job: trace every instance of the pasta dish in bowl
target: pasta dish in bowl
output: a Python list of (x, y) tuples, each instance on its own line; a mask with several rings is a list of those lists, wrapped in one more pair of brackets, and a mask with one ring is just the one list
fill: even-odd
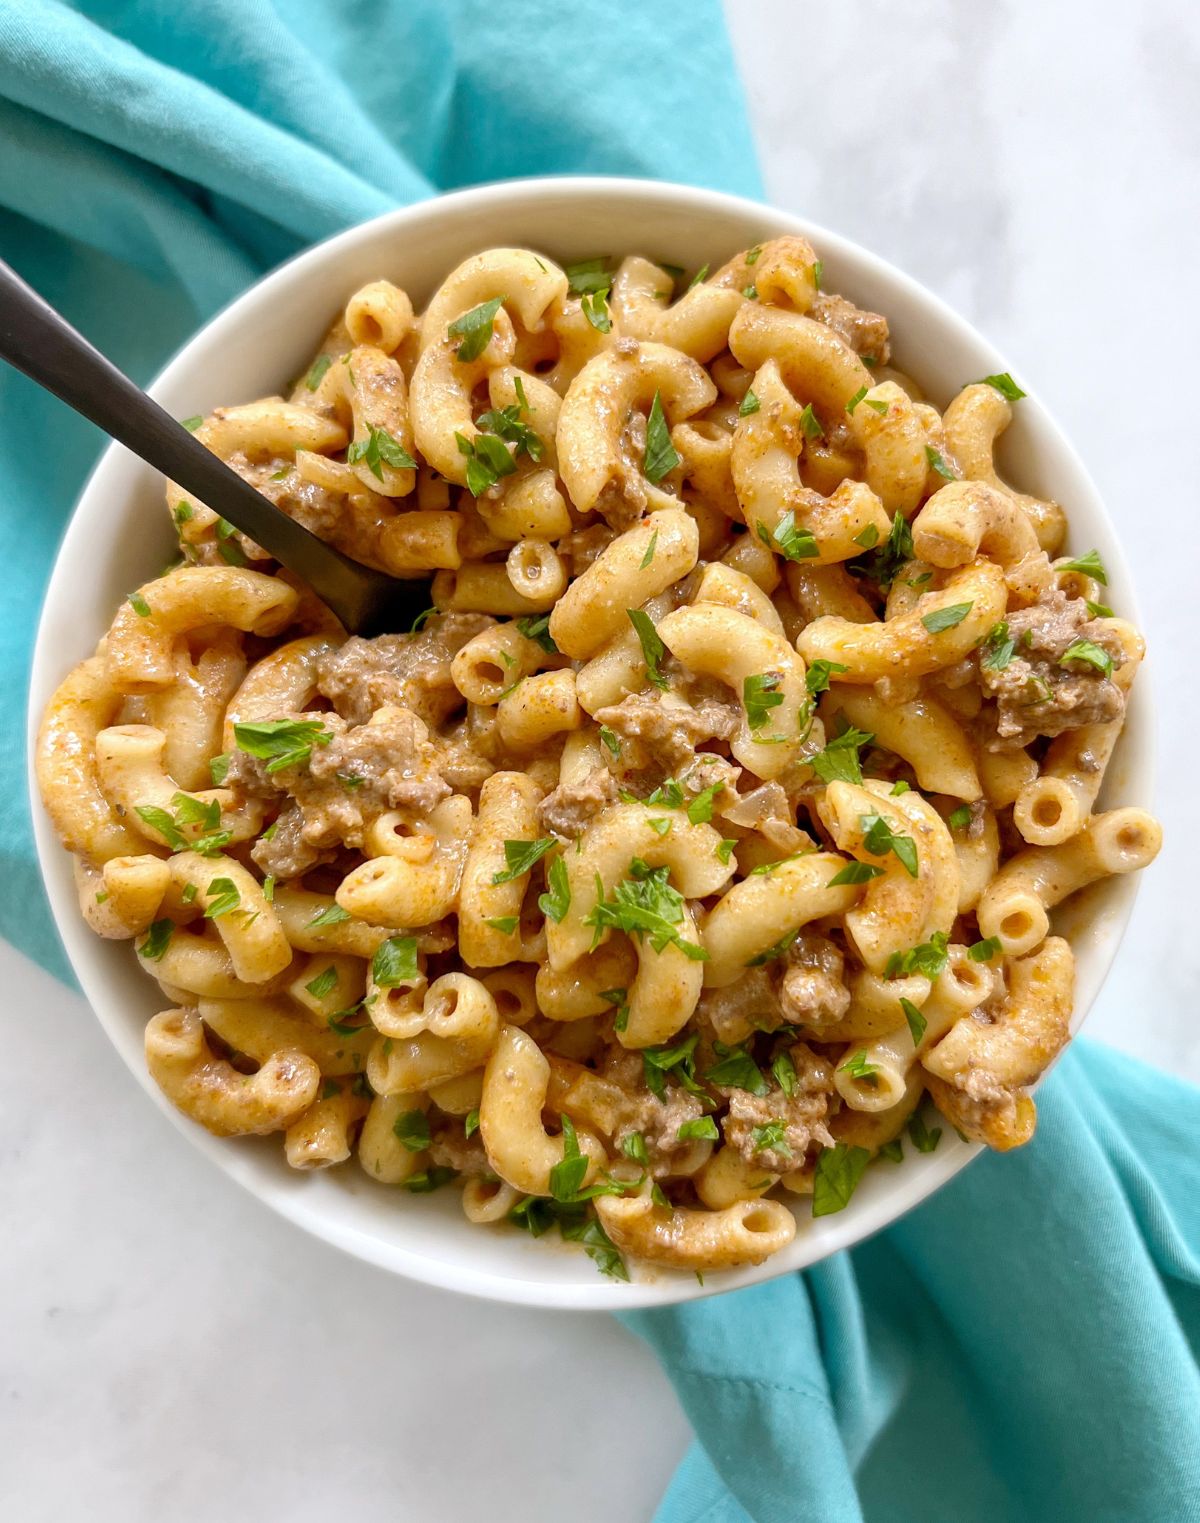
[[(204, 505), (165, 485), (175, 562), (118, 600), (97, 592), (94, 650), (44, 673), (35, 767), (49, 822), (73, 856), (74, 909), (55, 855), (50, 891), (77, 963), (85, 924), (158, 983), (139, 995), (141, 1060), (159, 1096), (202, 1135), (267, 1139), (220, 1145), (301, 1220), (300, 1187), (343, 1214), (334, 1240), (437, 1282), (550, 1304), (637, 1305), (740, 1283), (814, 1259), (891, 1219), (985, 1145), (1003, 1151), (1030, 1141), (1037, 1121), (1033, 1087), (1064, 1046), (1111, 953), (1122, 878), (1154, 859), (1161, 832), (1138, 803), (1107, 797), (1144, 642), (1110, 587), (1111, 540), (1054, 431), (1035, 480), (1012, 469), (998, 442), (1034, 403), (962, 325), (884, 266), (905, 320), (896, 326), (839, 241), (749, 204), (672, 187), (537, 183), (453, 197), (352, 232), (355, 282), (318, 248), (242, 299), (305, 321), (312, 346), (271, 379), (228, 365), (229, 394), (215, 395), (201, 355), (181, 356), (197, 436), (281, 508), (349, 554), (422, 587), (411, 629), (351, 638), (308, 590)], [(531, 214), (607, 196), (623, 209), (601, 246)], [(405, 224), (441, 214), (445, 241), (409, 273)], [(492, 199), (493, 247), (452, 210)], [(946, 381), (955, 343), (982, 362)]]

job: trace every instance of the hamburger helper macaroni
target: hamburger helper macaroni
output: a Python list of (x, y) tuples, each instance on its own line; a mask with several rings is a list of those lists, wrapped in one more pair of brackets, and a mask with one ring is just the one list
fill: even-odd
[(970, 381), (941, 412), (891, 360), (886, 319), (823, 289), (821, 261), (802, 237), (780, 237), (693, 276), (638, 256), (566, 267), (522, 248), (482, 252), (451, 272), (422, 314), (386, 279), (355, 292), (291, 392), (188, 420), (200, 439), (281, 508), (350, 555), (402, 577), (432, 576), (431, 609), (407, 632), (351, 639), (312, 594), (212, 511), (167, 484), (182, 559), (127, 598), (94, 655), (69, 674), (46, 709), (37, 759), (42, 796), (75, 866), (82, 912), (99, 936), (128, 939), (164, 997), (144, 1036), (148, 1070), (175, 1106), (217, 1135), (277, 1133), (297, 1170), (356, 1162), (377, 1184), (421, 1193), (457, 1180), (466, 1216), (577, 1240), (606, 1273), (627, 1276), (626, 1258), (697, 1272), (763, 1260), (793, 1239), (798, 1196), (819, 1216), (845, 1207), (869, 1162), (936, 1148), (944, 1121), (1000, 1151), (1025, 1143), (1036, 1126), (1032, 1086), (1069, 1039), (1074, 959), (1049, 914), (1082, 886), (1153, 860), (1161, 831), (1141, 808), (1095, 809), (1144, 642), (1105, 602), (1106, 573), (1096, 552), (1068, 554), (1063, 510), (1001, 479), (992, 450), (1024, 394), (1007, 374)]

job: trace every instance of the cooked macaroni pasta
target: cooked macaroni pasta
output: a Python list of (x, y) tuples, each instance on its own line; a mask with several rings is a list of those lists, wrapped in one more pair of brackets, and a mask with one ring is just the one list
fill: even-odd
[(1023, 395), (1008, 376), (972, 379), (939, 410), (891, 366), (887, 321), (823, 289), (821, 260), (801, 237), (744, 250), (693, 281), (639, 255), (562, 267), (535, 250), (496, 249), (468, 258), (434, 293), (409, 293), (383, 278), (353, 293), (290, 393), (214, 411), (197, 436), (282, 509), (348, 553), (400, 577), (431, 577), (432, 606), (405, 632), (353, 638), (259, 547), (168, 484), (181, 562), (128, 597), (93, 656), (63, 678), (42, 726), (37, 771), (48, 814), (74, 858), (82, 913), (100, 936), (125, 940), (164, 993), (144, 1043), (149, 1070), (172, 1104), (217, 1135), (280, 1133), (284, 1158), (299, 1171), (356, 1161), (376, 1186), (421, 1193), (457, 1179), (466, 1217), (578, 1241), (605, 1272), (627, 1278), (627, 1261), (700, 1272), (762, 1261), (796, 1236), (798, 1197), (818, 1216), (845, 1206), (870, 1160), (937, 1145), (926, 1096), (964, 1136), (1003, 1150), (1029, 1140), (1037, 1118), (1031, 1089), (1069, 1039), (1074, 960), (1053, 913), (1071, 894), (1153, 860), (1161, 834), (1149, 814), (1099, 803), (1144, 645), (1100, 600), (1107, 575), (1096, 552), (1065, 553), (1063, 510), (1002, 480), (991, 451)]

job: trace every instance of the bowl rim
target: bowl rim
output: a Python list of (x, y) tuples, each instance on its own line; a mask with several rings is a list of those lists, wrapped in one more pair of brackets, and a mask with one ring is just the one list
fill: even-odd
[[(682, 1303), (757, 1284), (812, 1265), (881, 1231), (933, 1194), (987, 1149), (949, 1137), (950, 1146), (895, 1175), (884, 1206), (862, 1222), (851, 1207), (835, 1224), (824, 1218), (827, 1240), (812, 1254), (782, 1252), (755, 1266), (710, 1275), (702, 1285), (682, 1273), (619, 1285), (596, 1275), (594, 1280), (522, 1280), (478, 1268), (469, 1258), (440, 1259), (330, 1219), (300, 1191), (268, 1190), (249, 1167), (241, 1150), (205, 1132), (169, 1104), (142, 1065), (134, 1066), (117, 1036), (119, 998), (87, 948), (98, 943), (79, 913), (76, 899), (57, 885), (50, 867), (64, 852), (41, 805), (33, 766), (37, 733), (45, 700), (63, 675), (61, 661), (48, 650), (47, 631), (76, 538), (85, 532), (85, 514), (102, 472), (124, 449), (112, 440), (97, 458), (67, 519), (44, 592), (34, 642), (27, 717), (28, 785), (38, 863), (55, 925), (81, 989), (106, 1035), (143, 1089), (182, 1134), (231, 1178), (291, 1224), (358, 1258), (424, 1284), (499, 1302), (549, 1309), (623, 1311)], [(986, 355), (996, 374), (1010, 367), (992, 343), (936, 293), (876, 253), (806, 217), (744, 197), (674, 182), (615, 176), (539, 176), (488, 182), (393, 209), (310, 246), (263, 275), (193, 332), (145, 388), (156, 398), (189, 370), (193, 349), (257, 315), (278, 289), (327, 261), (331, 272), (338, 255), (457, 211), (485, 211), (516, 195), (544, 205), (605, 196), (660, 209), (664, 203), (698, 216), (719, 211), (762, 220), (765, 237), (794, 231), (808, 237), (825, 255), (860, 263), (876, 278), (918, 303), (942, 326)], [(1121, 580), (1127, 617), (1140, 624), (1127, 560), (1103, 499), (1070, 441), (1036, 395), (1024, 404), (1053, 450), (1056, 466), (1071, 468), (1090, 499), (1086, 512), (1109, 532), (1106, 562)], [(1140, 874), (1122, 877), (1094, 992), (1071, 1021), (1074, 1038), (1110, 971), (1131, 917)], [(1139, 805), (1151, 805), (1154, 770), (1153, 698), (1143, 672), (1135, 724), (1141, 762), (1135, 767)], [(595, 1272), (580, 1253), (575, 1255), (589, 1274)]]

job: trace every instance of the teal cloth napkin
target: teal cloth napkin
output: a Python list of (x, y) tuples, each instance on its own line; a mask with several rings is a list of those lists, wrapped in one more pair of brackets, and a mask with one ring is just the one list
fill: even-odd
[[(626, 1317), (661, 1359), (699, 1436), (659, 1509), (657, 1523), (1010, 1523), (1183, 1523), (1200, 1519), (1200, 1265), (1200, 1092), (1081, 1043), (1042, 1089), (1040, 1133), (1019, 1155), (981, 1161), (889, 1232), (808, 1272), (704, 1303)], [(145, 382), (201, 322), (267, 268), (303, 246), (392, 206), (475, 181), (547, 172), (627, 172), (756, 193), (760, 181), (716, 0), (616, 6), (536, 0), (505, 9), (476, 0), (285, 0), (98, 0), (73, 8), (47, 0), (7, 0), (0, 10), (0, 253), (136, 378)], [(0, 677), (23, 696), (36, 611), (62, 523), (104, 439), (22, 379), (0, 367), (0, 550), (6, 569)], [(67, 977), (32, 861), (18, 723), (10, 721), (0, 757), (0, 933)]]

